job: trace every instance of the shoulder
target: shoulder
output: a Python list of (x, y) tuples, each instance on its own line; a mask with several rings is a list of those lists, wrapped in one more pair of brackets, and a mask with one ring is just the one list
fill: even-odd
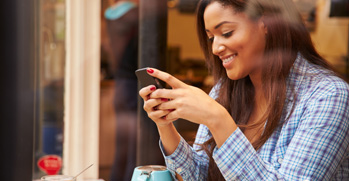
[[(293, 91), (296, 97), (294, 101), (288, 102), (294, 104), (295, 108), (294, 106), (293, 116), (300, 118), (300, 117), (311, 114), (321, 114), (330, 111), (332, 115), (335, 113), (342, 114), (345, 118), (345, 115), (349, 114), (349, 110), (345, 108), (349, 106), (349, 86), (344, 80), (339, 77), (333, 72), (320, 66), (311, 63), (304, 59), (301, 59), (296, 65), (292, 74), (292, 85)], [(292, 104), (287, 104), (289, 108), (293, 107)], [(290, 96), (290, 100), (293, 100), (292, 96)], [(322, 114), (319, 118), (323, 116)], [(291, 111), (291, 109), (287, 110)]]
[(349, 85), (341, 78), (336, 75), (332, 71), (328, 70), (316, 65), (306, 62), (307, 66), (306, 70), (307, 70), (305, 74), (301, 85), (300, 86), (300, 90), (303, 91), (303, 94), (313, 98), (318, 98), (337, 95), (342, 97), (346, 99), (348, 99), (349, 93)]
[(296, 93), (296, 101), (293, 102), (295, 107), (289, 120), (290, 125), (298, 125), (301, 130), (305, 129), (332, 125), (332, 127), (326, 129), (333, 129), (338, 128), (333, 125), (341, 125), (342, 129), (348, 129), (347, 121), (349, 118), (349, 109), (346, 108), (349, 106), (349, 87), (346, 82), (331, 71), (305, 61), (304, 68), (304, 73), (296, 76), (300, 76)]

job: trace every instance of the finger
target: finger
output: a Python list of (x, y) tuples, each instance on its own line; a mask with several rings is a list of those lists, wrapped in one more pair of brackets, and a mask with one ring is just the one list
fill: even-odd
[(160, 99), (150, 99), (146, 101), (145, 100), (143, 107), (143, 109), (147, 112), (151, 112), (155, 110), (157, 110), (157, 108), (156, 107), (160, 105), (163, 101)]
[(158, 122), (159, 119), (163, 119), (163, 117), (165, 117), (168, 113), (169, 115), (169, 111), (163, 110), (156, 110), (158, 111), (153, 111), (148, 113), (148, 117), (152, 119), (153, 120), (155, 121), (153, 122)]
[(152, 92), (152, 95), (151, 93), (150, 98), (155, 99), (161, 98), (165, 100), (174, 99), (181, 96), (182, 94), (181, 95), (181, 90), (179, 89), (157, 89), (156, 91)]
[(176, 103), (175, 105), (176, 101), (177, 100), (166, 101), (162, 100), (162, 102), (157, 108), (160, 110), (166, 110), (171, 111), (171, 112), (177, 108)]
[(171, 112), (170, 112), (164, 117), (162, 119), (172, 122), (178, 120), (176, 119), (180, 119), (179, 118), (176, 113), (177, 112), (173, 111)]
[(169, 74), (165, 72), (152, 68), (148, 68), (147, 71), (150, 75), (159, 79), (165, 82), (173, 88), (179, 88), (187, 86), (186, 84)]
[(156, 90), (156, 87), (154, 85), (150, 85), (150, 86), (145, 87), (140, 90), (139, 93), (139, 95), (143, 98), (141, 99), (147, 100), (149, 99), (148, 96), (150, 94)]

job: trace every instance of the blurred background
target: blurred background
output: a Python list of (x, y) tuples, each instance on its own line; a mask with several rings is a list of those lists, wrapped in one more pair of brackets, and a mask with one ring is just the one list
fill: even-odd
[[(208, 93), (213, 85), (213, 81), (206, 68), (203, 54), (200, 49), (195, 27), (195, 8), (198, 0), (135, 0), (129, 1), (107, 0), (33, 0), (24, 3), (18, 0), (11, 2), (2, 2), (1, 8), (9, 13), (1, 15), (3, 22), (9, 22), (7, 30), (2, 30), (9, 35), (3, 43), (10, 46), (3, 50), (2, 59), (11, 59), (11, 63), (2, 63), (3, 73), (2, 78), (7, 77), (0, 83), (11, 85), (8, 81), (9, 76), (16, 77), (16, 86), (22, 83), (27, 87), (12, 86), (2, 94), (7, 102), (14, 102), (13, 107), (9, 104), (3, 106), (7, 121), (2, 123), (2, 142), (11, 146), (2, 149), (7, 156), (5, 161), (10, 162), (11, 167), (22, 171), (23, 175), (18, 175), (13, 171), (6, 172), (7, 180), (28, 180), (28, 176), (34, 180), (50, 173), (72, 175), (76, 174), (84, 168), (93, 163), (93, 167), (80, 177), (84, 179), (125, 180), (135, 166), (150, 164), (164, 164), (158, 145), (159, 138), (154, 124), (141, 110), (142, 103), (137, 94), (137, 81), (132, 73), (136, 68), (150, 66), (159, 68), (172, 74), (181, 80), (202, 89)], [(349, 4), (347, 0), (293, 0), (301, 13), (317, 50), (325, 58), (345, 77), (349, 78)], [(198, 126), (179, 119), (175, 124), (182, 136), (189, 142), (193, 141)], [(20, 156), (24, 157), (31, 163), (21, 164)], [(22, 112), (29, 112), (22, 117), (17, 115)], [(19, 96), (30, 96), (29, 100)], [(23, 51), (23, 56), (16, 56)], [(31, 156), (30, 160), (24, 155)]]
[[(212, 78), (207, 71), (205, 64), (204, 57), (200, 49), (198, 38), (196, 34), (196, 23), (195, 8), (198, 1), (194, 0), (170, 0), (167, 5), (167, 54), (165, 70), (186, 83), (199, 87), (207, 92), (211, 89), (213, 82)], [(348, 35), (349, 19), (348, 15), (349, 11), (348, 6), (346, 12), (340, 11), (340, 5), (334, 1), (318, 0), (293, 0), (301, 13), (317, 49), (323, 57), (327, 59), (342, 75), (348, 77)], [(102, 63), (101, 98), (101, 116), (100, 123), (101, 127), (100, 142), (100, 177), (107, 179), (111, 170), (113, 164), (114, 148), (109, 148), (115, 141), (115, 124), (118, 120), (115, 118), (112, 101), (114, 98), (114, 86), (113, 75), (108, 74), (110, 67), (108, 59), (108, 42), (107, 21), (103, 14), (101, 15), (102, 29), (101, 34), (102, 40), (101, 59)], [(176, 126), (180, 133), (187, 141), (192, 142), (197, 130), (197, 125), (181, 120), (177, 120)], [(110, 1), (104, 0), (102, 3), (102, 13), (111, 5)]]

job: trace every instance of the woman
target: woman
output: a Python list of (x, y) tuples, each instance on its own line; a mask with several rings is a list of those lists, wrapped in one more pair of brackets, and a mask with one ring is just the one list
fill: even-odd
[[(185, 84), (168, 74), (152, 68), (147, 69), (149, 74), (166, 82), (173, 88), (156, 90), (155, 86), (144, 87), (139, 93), (144, 100), (144, 108), (150, 117), (157, 125), (161, 139), (161, 146), (167, 166), (174, 176), (175, 172), (185, 180), (337, 180), (349, 180), (349, 160), (348, 156), (349, 128), (348, 124), (349, 116), (349, 86), (333, 72), (323, 58), (318, 55), (313, 46), (309, 35), (291, 0), (202, 0), (198, 6), (197, 26), (200, 42), (209, 67), (215, 77), (216, 85), (209, 96), (199, 89)], [(176, 130), (172, 122), (179, 117), (200, 125), (193, 148), (188, 145)]]

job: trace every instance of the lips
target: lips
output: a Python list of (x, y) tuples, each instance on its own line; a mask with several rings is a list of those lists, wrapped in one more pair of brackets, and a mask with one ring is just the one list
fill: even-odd
[(223, 64), (227, 64), (234, 60), (237, 55), (237, 53), (234, 54), (230, 56), (223, 57), (221, 58), (223, 62)]

